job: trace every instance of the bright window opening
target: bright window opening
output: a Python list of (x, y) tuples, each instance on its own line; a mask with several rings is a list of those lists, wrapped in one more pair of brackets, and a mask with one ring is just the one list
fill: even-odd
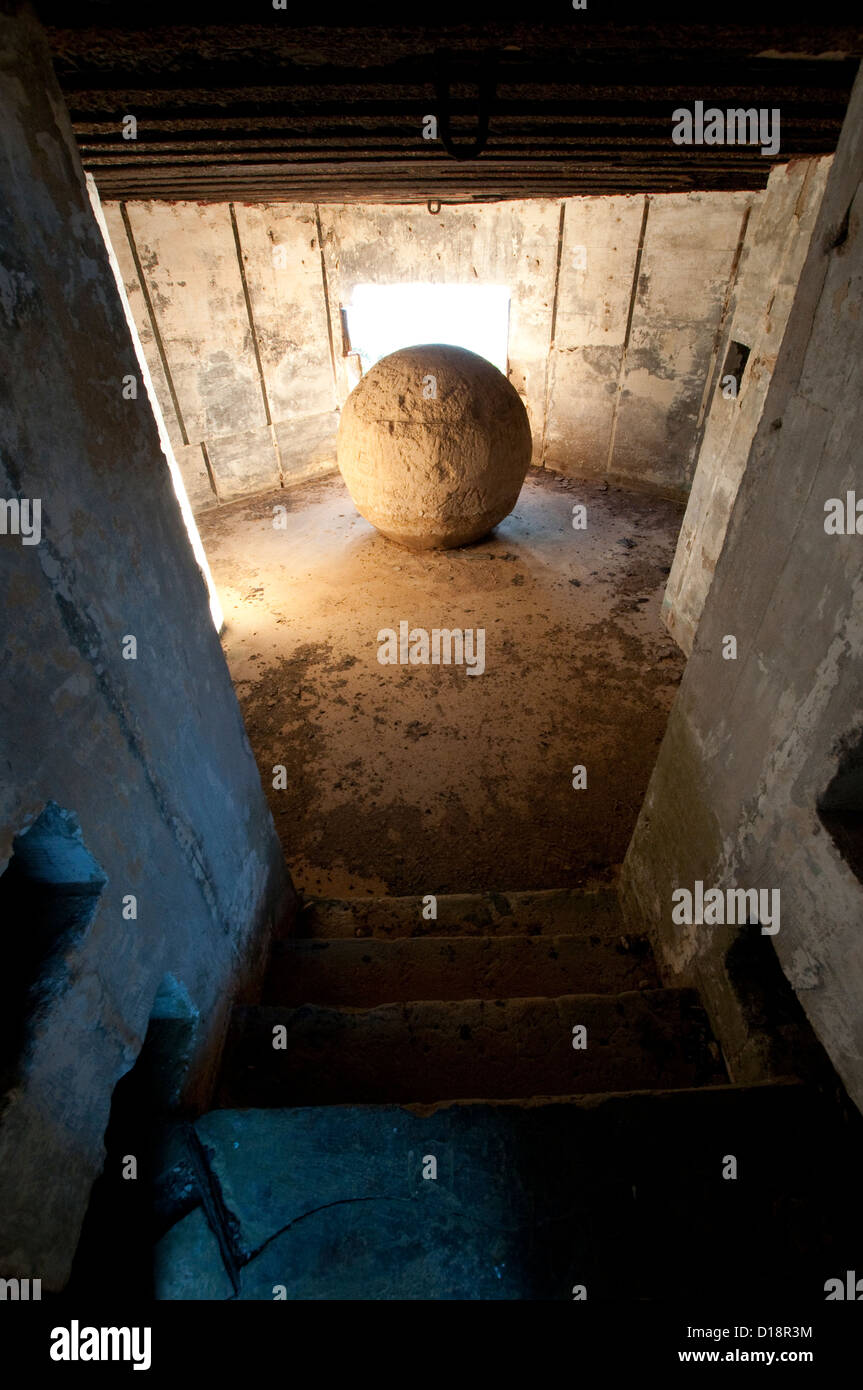
[(384, 285), (363, 284), (355, 287), (347, 314), (351, 351), (360, 355), (364, 373), (382, 357), (401, 348), (422, 344), (442, 343), (466, 348), (484, 357), (506, 375), (510, 293), (507, 287), (491, 285), (459, 285), (417, 283)]

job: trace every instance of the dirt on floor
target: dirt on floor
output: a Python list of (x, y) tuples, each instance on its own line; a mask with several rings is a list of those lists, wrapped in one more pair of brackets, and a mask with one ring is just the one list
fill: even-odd
[[(310, 894), (346, 896), (574, 887), (611, 878), (622, 860), (639, 811), (685, 660), (660, 623), (659, 611), (683, 510), (674, 502), (532, 470), (514, 512), (483, 542), (458, 550), (416, 553), (385, 539), (357, 515), (339, 475), (207, 511), (198, 523), (226, 614), (223, 644), (268, 799), (297, 886)], [(466, 665), (380, 664), (378, 633), (402, 623), (413, 629), (485, 629), (485, 670), (470, 676)], [(587, 506), (587, 529), (573, 529), (573, 507)], [(574, 766), (586, 769), (586, 788), (573, 787)]]

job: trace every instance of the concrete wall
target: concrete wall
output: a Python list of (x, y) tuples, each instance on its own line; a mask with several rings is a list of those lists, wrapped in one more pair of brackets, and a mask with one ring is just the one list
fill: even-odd
[(195, 510), (311, 475), (333, 465), (338, 417), (314, 206), (144, 203), (103, 204), (108, 228), (175, 451)]
[[(759, 423), (829, 171), (832, 157), (823, 157), (774, 168), (764, 195), (749, 220), (737, 278), (708, 389), (711, 394), (695, 475), (663, 605), (663, 616), (670, 632), (688, 655), (692, 650), (694, 635), (717, 562), (751, 442)], [(732, 341), (751, 349), (737, 396), (722, 393), (722, 375)]]
[(607, 476), (683, 499), (688, 494), (704, 393), (735, 274), (746, 215), (762, 194), (695, 194), (650, 197), (577, 198), (444, 207), (434, 215), (423, 205), (215, 205), (147, 203), (104, 204), (111, 235), (192, 500), (197, 509), (333, 466), (337, 413), (354, 383), (343, 347), (340, 313), (359, 283), (433, 282), (506, 284), (511, 292), (509, 376), (526, 403), (534, 438), (534, 459), (573, 476)]
[[(41, 501), (41, 539), (31, 546), (11, 531), (0, 536), (3, 631), (0, 695), (4, 715), (0, 804), (0, 870), (8, 864), (14, 841), (52, 801), (77, 818), (85, 845), (106, 878), (88, 929), (63, 941), (15, 1068), (15, 1086), (0, 1098), (0, 1275), (36, 1277), (52, 1289), (66, 1278), (93, 1180), (99, 1171), (113, 1088), (138, 1055), (160, 984), (170, 973), (200, 1018), (185, 1090), (190, 1104), (206, 1095), (233, 993), (253, 988), (270, 926), (291, 906), (290, 886), (261, 785), (146, 394), (124, 400), (123, 377), (137, 375), (136, 357), (47, 52), (35, 20), (7, 9), (0, 20), (0, 496)], [(36, 925), (28, 918), (5, 922), (4, 962)], [(129, 635), (137, 639), (137, 659), (123, 657)], [(129, 917), (129, 895), (137, 899), (137, 917)]]
[[(860, 441), (863, 431), (863, 85), (858, 78), (759, 420), (689, 661), (624, 867), (623, 892), (630, 911), (655, 931), (667, 979), (699, 985), (735, 1078), (752, 1079), (777, 1065), (743, 996), (757, 974), (777, 962), (857, 1106), (863, 1106), (863, 886), (818, 818), (817, 806), (848, 749), (859, 748), (863, 719), (863, 536), (825, 533), (825, 503), (860, 487)], [(671, 892), (699, 881), (707, 886), (777, 888), (781, 895), (781, 927), (774, 937), (749, 928), (750, 967), (739, 989), (734, 982), (729, 949), (741, 940), (741, 928), (674, 924)], [(723, 659), (724, 638), (736, 636), (737, 659)]]
[(570, 199), (566, 205), (564, 248), (561, 261), (546, 450), (546, 461), (563, 472), (610, 477), (626, 485), (650, 488), (675, 497), (685, 497), (693, 474), (693, 452), (699, 409), (723, 310), (734, 276), (737, 250), (747, 211), (761, 195), (695, 193), (644, 198)]

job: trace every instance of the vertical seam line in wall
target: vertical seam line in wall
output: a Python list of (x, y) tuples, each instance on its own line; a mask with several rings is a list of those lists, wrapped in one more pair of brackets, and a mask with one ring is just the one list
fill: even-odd
[(206, 442), (202, 440), (200, 446), (206, 470), (212, 487), (217, 499), (221, 501), (207, 447)]
[(120, 205), (121, 213), (135, 268), (150, 321), (151, 329), (165, 376), (183, 443), (187, 447), (190, 442), (174, 385), (164, 345), (138, 251), (127, 210), (127, 204), (124, 200)]
[(546, 378), (540, 454), (540, 465), (545, 468), (546, 443), (549, 405), (551, 394), (551, 383), (553, 352), (555, 341), (560, 269), (564, 236), (566, 200), (562, 198), (560, 209), (555, 273), (549, 342), (546, 364)]
[(251, 338), (267, 425), (272, 426), (272, 420), (262, 365), (258, 340), (244, 263), (239, 231), (233, 201), (228, 206), (243, 293), (250, 330)]
[(733, 293), (736, 285), (745, 239), (752, 210), (751, 202), (745, 209), (742, 217), (740, 231), (730, 270), (722, 307), (718, 320), (710, 362), (698, 415), (695, 434), (690, 450), (689, 461), (690, 467), (697, 459), (703, 438), (705, 421), (709, 402), (715, 388), (717, 367), (719, 363), (721, 346), (724, 338)]
[(323, 295), (326, 315), (329, 347), (333, 377), (334, 396), (337, 408), (339, 399), (338, 384), (336, 372), (331, 310), (324, 252), (323, 237), (318, 204), (314, 203), (316, 231), (320, 257)]
[(616, 439), (616, 433), (620, 400), (625, 370), (627, 352), (630, 338), (638, 289), (641, 263), (650, 203), (650, 195), (645, 195), (643, 212), (633, 272), (629, 306), (621, 355), (606, 465), (606, 475), (610, 475)]
[(236, 217), (234, 203), (229, 201), (228, 206), (236, 254), (258, 377), (265, 414), (265, 421), (270, 433), (278, 469), (280, 486), (284, 486), (284, 473), (276, 434), (272, 419), (261, 358), (258, 338), (245, 269), (242, 247)]

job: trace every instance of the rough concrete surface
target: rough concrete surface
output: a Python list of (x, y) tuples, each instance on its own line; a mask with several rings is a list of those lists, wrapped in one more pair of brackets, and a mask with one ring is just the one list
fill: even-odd
[[(219, 1095), (221, 1105), (249, 1106), (441, 1101), (460, 1098), (506, 1098), (707, 1084), (726, 1079), (718, 1054), (710, 1049), (709, 1029), (694, 992), (656, 989), (615, 994), (565, 995), (559, 997), (440, 1000), (424, 998), (360, 1009), (339, 1009), (316, 1005), (243, 1007), (234, 1011)], [(285, 1027), (285, 1048), (273, 1046), (274, 1028)], [(585, 1046), (574, 1047), (574, 1028), (585, 1028)]]
[(337, 1006), (353, 1003), (357, 1007), (371, 1007), (401, 998), (468, 999), (561, 995), (572, 989), (575, 981), (582, 992), (623, 991), (660, 983), (645, 938), (621, 937), (609, 941), (598, 935), (536, 937), (429, 937), (384, 941), (357, 939), (350, 941), (297, 940), (277, 943), (267, 976), (264, 1002), (297, 1005), (312, 1001)]
[[(706, 420), (692, 486), (663, 605), (663, 618), (676, 641), (690, 656), (706, 595), (710, 586), (753, 437), (759, 423), (793, 299), (824, 190), (831, 160), (829, 156), (778, 167), (771, 172), (766, 190), (750, 216), (733, 293), (708, 387), (713, 392), (709, 402), (705, 399)], [(732, 342), (750, 349), (738, 391), (730, 396), (725, 371)]]
[(530, 936), (570, 933), (599, 933), (605, 939), (619, 937), (625, 930), (614, 885), (597, 885), (579, 891), (551, 889), (537, 892), (500, 892), (436, 895), (434, 918), (429, 916), (427, 898), (414, 896), (358, 897), (349, 899), (307, 898), (297, 919), (292, 924), (292, 938), (339, 940), (358, 938), (385, 940), (429, 935), (489, 937), (518, 934)]
[(746, 209), (752, 204), (752, 194), (693, 193), (651, 198), (633, 301), (630, 331), (621, 372), (619, 404), (615, 424), (614, 449), (608, 471), (612, 477), (686, 496), (694, 473), (692, 447), (696, 439), (699, 413), (724, 304), (730, 287)]
[(197, 1207), (167, 1231), (154, 1249), (154, 1278), (159, 1297), (165, 1300), (222, 1300), (233, 1296), (233, 1287), (224, 1266), (217, 1239), (211, 1230), (201, 1207)]
[[(61, 963), (16, 1060), (18, 1082), (0, 1101), (0, 1276), (41, 1278), (46, 1289), (61, 1287), (69, 1269), (93, 1181), (99, 1172), (113, 1089), (139, 1053), (158, 988), (168, 972), (181, 982), (199, 1015), (191, 1080), (204, 1090), (221, 1041), (232, 992), (247, 987), (262, 963), (262, 940), (287, 901), (284, 866), (209, 610), (206, 588), (194, 557), (146, 394), (124, 400), (122, 378), (138, 373), (137, 360), (42, 33), (28, 8), (0, 16), (0, 279), (0, 494), (41, 500), (40, 543), (26, 546), (15, 533), (1, 536), (0, 579), (4, 625), (0, 702), (4, 711), (0, 819), (0, 863), (5, 869), (16, 838), (53, 802), (78, 819), (84, 847), (106, 881), (85, 932), (59, 943)], [(33, 914), (26, 908), (3, 927), (10, 933), (30, 932)]]
[[(768, 887), (782, 894), (779, 933), (761, 939), (764, 952), (775, 955), (853, 1101), (863, 1104), (863, 935), (863, 883), (819, 816), (819, 805), (844, 759), (859, 759), (863, 592), (860, 535), (825, 532), (825, 503), (859, 487), (863, 389), (863, 235), (861, 231), (861, 181), (863, 177), (863, 82), (858, 78), (797, 289), (686, 672), (625, 864), (624, 883), (629, 920), (649, 926), (661, 945), (664, 978), (698, 983), (736, 1079), (759, 1073), (760, 1052), (731, 981), (726, 934), (672, 921), (672, 890), (695, 883)], [(736, 659), (722, 659), (727, 634), (737, 637)], [(847, 809), (859, 814), (859, 790)]]
[[(822, 1301), (825, 1278), (854, 1265), (860, 1237), (854, 1148), (821, 1099), (802, 1085), (771, 1085), (569, 1098), (567, 1103), (453, 1104), (426, 1111), (392, 1106), (213, 1111), (195, 1125), (224, 1215), (223, 1231), (239, 1270), (240, 1300), (367, 1299), (551, 1299), (572, 1302), (574, 1285), (585, 1285), (588, 1301), (680, 1300), (699, 1295), (725, 1301), (731, 1288), (738, 1298)], [(186, 1288), (208, 1298), (212, 1264), (186, 1270)], [(721, 1154), (736, 1154), (746, 1181), (722, 1181)], [(169, 1283), (158, 1296), (174, 1297)]]
[(160, 403), (196, 512), (238, 496), (280, 485), (284, 477), (308, 476), (331, 468), (335, 460), (336, 395), (314, 206), (146, 202), (105, 205), (105, 216)]
[(461, 348), (436, 344), (405, 348), (380, 359), (354, 388), (343, 409), (338, 434), (337, 458), (340, 472), (358, 512), (384, 535), (412, 550), (447, 549), (479, 540), (513, 510), (531, 462), (531, 435), (527, 416), (517, 392), (497, 368), (478, 355)]
[[(270, 806), (296, 882), (308, 892), (337, 896), (566, 887), (611, 874), (623, 858), (682, 668), (681, 656), (657, 620), (679, 517), (677, 504), (579, 484), (544, 473), (528, 476), (515, 512), (483, 543), (457, 551), (411, 553), (385, 539), (356, 514), (341, 479), (323, 480), (208, 513), (201, 521), (202, 537), (227, 614), (223, 641)], [(464, 665), (380, 665), (377, 634), (404, 621), (421, 628), (485, 628), (485, 672), (469, 676)], [(589, 792), (572, 788), (575, 765), (585, 766)], [(586, 505), (587, 529), (573, 530), (573, 506)], [(273, 786), (276, 767), (284, 767), (282, 790)]]
[[(444, 205), (437, 216), (417, 205), (147, 202), (105, 203), (106, 216), (156, 388), (196, 511), (322, 468), (334, 455), (334, 408), (343, 405), (355, 383), (341, 317), (359, 284), (499, 285), (509, 289), (508, 378), (526, 406), (532, 435), (534, 460), (576, 477), (608, 476), (685, 499), (691, 482), (702, 396), (733, 271), (743, 211), (760, 203), (761, 193), (699, 192), (690, 194), (519, 200), (466, 206)], [(202, 472), (201, 443), (208, 450), (210, 470)]]

